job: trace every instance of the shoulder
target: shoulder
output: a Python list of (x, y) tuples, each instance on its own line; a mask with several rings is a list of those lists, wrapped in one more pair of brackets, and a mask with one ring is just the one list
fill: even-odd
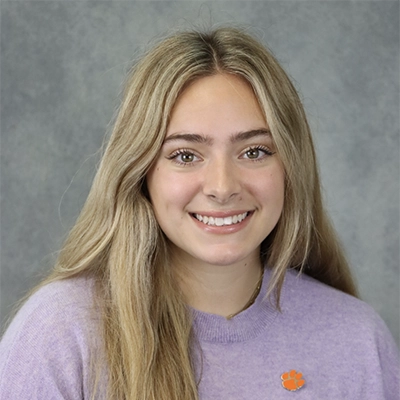
[[(291, 348), (291, 354), (297, 354), (299, 360), (309, 360), (312, 356), (316, 360), (312, 363), (316, 368), (316, 373), (328, 376), (333, 374), (341, 379), (346, 379), (350, 376), (359, 383), (354, 383), (354, 388), (360, 387), (365, 399), (374, 398), (393, 398), (399, 389), (399, 354), (397, 346), (385, 323), (372, 307), (361, 300), (319, 282), (312, 278), (290, 270), (286, 275), (281, 297), (281, 315), (277, 317), (284, 329), (282, 337)], [(349, 395), (345, 398), (356, 398)], [(293, 343), (293, 337), (297, 338)]]
[(335, 332), (339, 337), (346, 336), (354, 340), (369, 339), (373, 338), (378, 341), (382, 339), (392, 338), (385, 324), (381, 318), (372, 307), (363, 301), (320, 282), (306, 275), (291, 271), (287, 272), (282, 293), (282, 311), (288, 318), (292, 318), (298, 322), (303, 319), (306, 323), (310, 323), (314, 328), (318, 328), (318, 332)]
[(0, 343), (0, 399), (21, 398), (29, 393), (32, 399), (40, 398), (44, 393), (51, 397), (63, 396), (68, 397), (67, 392), (72, 391), (81, 391), (88, 370), (89, 356), (89, 349), (92, 345), (91, 338), (96, 337), (93, 333), (98, 332), (99, 317), (95, 312), (93, 298), (93, 281), (85, 278), (74, 278), (51, 283), (41, 288), (33, 294), (21, 308), (6, 331)]
[(58, 332), (62, 330), (71, 329), (71, 325), (65, 322), (71, 322), (76, 330), (89, 316), (93, 310), (93, 281), (85, 278), (74, 278), (53, 282), (42, 287), (31, 295), (21, 308), (11, 323), (4, 336), (1, 342), (16, 339), (20, 336), (30, 335), (32, 338), (36, 335), (43, 337), (43, 329), (56, 328)]
[(288, 313), (289, 309), (294, 314), (301, 311), (301, 315), (306, 318), (308, 314), (314, 318), (318, 316), (319, 323), (329, 326), (333, 324), (343, 326), (358, 328), (360, 324), (365, 328), (371, 327), (373, 330), (384, 325), (382, 320), (370, 305), (359, 299), (320, 282), (304, 274), (300, 274), (295, 271), (288, 271), (285, 278), (285, 282), (282, 294), (282, 306)]

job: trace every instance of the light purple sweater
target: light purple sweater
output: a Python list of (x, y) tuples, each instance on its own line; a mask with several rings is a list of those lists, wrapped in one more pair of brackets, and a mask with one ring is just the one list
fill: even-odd
[[(254, 304), (231, 320), (194, 310), (195, 330), (201, 349), (196, 352), (196, 371), (201, 378), (199, 390), (201, 400), (260, 400), (264, 399), (327, 400), (396, 400), (400, 399), (399, 378), (400, 374), (398, 350), (387, 328), (378, 315), (366, 304), (303, 275), (288, 271), (283, 288), (280, 313), (268, 300), (264, 300), (268, 276), (266, 272), (261, 292)], [(100, 351), (100, 325), (91, 312), (92, 281), (82, 278), (50, 284), (32, 296), (16, 316), (0, 343), (0, 400), (16, 400), (89, 399), (91, 392), (90, 380), (92, 369), (89, 359), (89, 343), (93, 351)], [(295, 392), (284, 389), (280, 375), (291, 370), (303, 373), (305, 384)]]

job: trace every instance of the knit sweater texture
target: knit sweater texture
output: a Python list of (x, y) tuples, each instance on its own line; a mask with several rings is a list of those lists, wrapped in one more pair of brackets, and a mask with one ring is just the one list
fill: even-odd
[[(261, 291), (253, 305), (230, 320), (223, 317), (194, 310), (194, 330), (199, 344), (194, 352), (196, 373), (200, 381), (199, 396), (201, 400), (284, 400), (400, 400), (399, 380), (400, 374), (398, 349), (386, 326), (378, 315), (366, 303), (293, 271), (288, 271), (283, 285), (280, 311), (265, 297), (270, 273), (265, 274)], [(93, 313), (93, 282), (86, 278), (76, 278), (48, 284), (30, 297), (14, 319), (0, 342), (0, 400), (56, 400), (61, 399), (78, 400), (91, 398), (93, 371), (91, 355), (102, 351), (100, 317)], [(281, 375), (292, 370), (301, 373), (305, 383), (296, 392), (284, 388)], [(105, 379), (96, 398), (103, 399), (106, 385)]]

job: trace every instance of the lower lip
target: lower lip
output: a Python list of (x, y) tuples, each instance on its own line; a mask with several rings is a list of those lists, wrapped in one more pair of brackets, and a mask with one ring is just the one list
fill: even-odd
[(249, 212), (247, 216), (240, 222), (231, 225), (217, 226), (208, 225), (201, 222), (191, 215), (191, 217), (198, 227), (205, 231), (209, 233), (218, 234), (229, 234), (237, 232), (241, 230), (246, 227), (250, 220), (253, 215), (253, 212)]

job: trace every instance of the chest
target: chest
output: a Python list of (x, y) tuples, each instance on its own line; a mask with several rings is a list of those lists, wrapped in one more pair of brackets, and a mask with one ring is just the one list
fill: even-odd
[[(378, 387), (371, 387), (373, 378), (370, 371), (358, 368), (355, 361), (345, 355), (341, 356), (335, 351), (318, 349), (312, 345), (296, 351), (295, 347), (287, 346), (277, 346), (272, 343), (265, 343), (250, 342), (238, 344), (217, 344), (204, 343), (197, 359), (197, 369), (200, 380), (199, 392), (201, 400), (219, 400), (224, 399), (235, 400), (294, 399), (299, 400), (332, 399), (338, 400), (343, 399), (376, 399)], [(282, 380), (282, 375), (293, 370), (303, 375), (291, 376), (283, 375), (287, 379)], [(300, 388), (294, 391), (290, 391), (284, 387), (296, 386), (296, 382)]]

